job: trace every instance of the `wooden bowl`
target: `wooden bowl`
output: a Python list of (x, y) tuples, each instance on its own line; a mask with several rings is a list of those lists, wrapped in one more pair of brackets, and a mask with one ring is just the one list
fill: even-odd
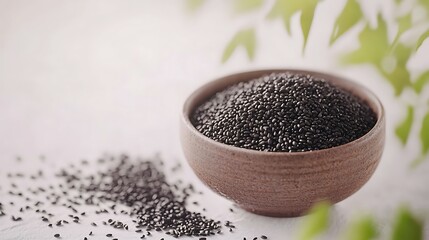
[[(189, 96), (184, 105), (181, 120), (181, 143), (186, 158), (197, 176), (208, 186), (216, 192), (235, 202), (243, 209), (261, 215), (281, 217), (291, 217), (303, 215), (315, 202), (325, 200), (336, 203), (348, 197), (357, 191), (367, 182), (374, 172), (382, 155), (385, 139), (385, 119), (383, 107), (379, 100), (371, 91), (356, 83), (334, 75), (311, 71), (287, 69), (273, 69), (240, 73), (220, 78), (205, 84)], [(190, 116), (195, 108), (219, 91), (223, 90), (228, 86), (239, 82), (251, 80), (274, 72), (287, 72), (305, 74), (309, 74), (326, 80), (338, 87), (351, 92), (362, 99), (377, 114), (377, 121), (374, 127), (366, 134), (358, 139), (343, 145), (321, 150), (302, 152), (266, 152), (240, 148), (217, 142), (205, 136), (195, 129), (190, 120)]]

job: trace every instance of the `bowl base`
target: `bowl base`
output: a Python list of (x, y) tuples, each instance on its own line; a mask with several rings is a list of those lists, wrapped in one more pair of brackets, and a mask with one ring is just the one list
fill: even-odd
[(283, 218), (290, 218), (299, 217), (303, 216), (307, 214), (309, 209), (293, 211), (269, 211), (265, 210), (257, 209), (251, 207), (239, 205), (239, 207), (248, 212), (259, 215), (268, 217)]

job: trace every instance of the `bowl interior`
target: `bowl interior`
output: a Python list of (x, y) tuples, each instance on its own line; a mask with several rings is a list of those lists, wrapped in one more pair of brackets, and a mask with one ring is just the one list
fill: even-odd
[(193, 125), (190, 119), (192, 114), (196, 107), (206, 101), (216, 93), (234, 84), (245, 81), (249, 81), (271, 73), (280, 73), (287, 72), (295, 74), (308, 74), (318, 78), (324, 79), (337, 87), (349, 92), (360, 98), (363, 102), (369, 106), (376, 115), (377, 119), (376, 123), (370, 131), (361, 137), (345, 144), (330, 148), (312, 151), (310, 152), (312, 153), (329, 150), (352, 144), (356, 141), (359, 141), (367, 135), (374, 131), (375, 128), (378, 128), (383, 121), (384, 115), (384, 110), (380, 101), (372, 92), (365, 87), (357, 83), (338, 76), (325, 73), (305, 70), (293, 69), (269, 69), (267, 70), (262, 70), (246, 72), (231, 75), (217, 79), (206, 84), (194, 91), (185, 102), (182, 114), (183, 119), (189, 130), (202, 137), (205, 141), (210, 141), (214, 144), (219, 144), (226, 148), (233, 148), (237, 151), (249, 151), (253, 154), (286, 154), (290, 155), (295, 154), (305, 154), (309, 152), (265, 152), (237, 147), (220, 143), (205, 136), (198, 131)]

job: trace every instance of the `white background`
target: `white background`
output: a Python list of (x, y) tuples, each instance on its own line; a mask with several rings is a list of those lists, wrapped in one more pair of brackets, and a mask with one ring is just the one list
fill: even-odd
[[(103, 153), (128, 153), (135, 156), (151, 156), (159, 151), (166, 161), (185, 163), (183, 177), (205, 192), (199, 199), (209, 211), (208, 215), (214, 218), (233, 220), (238, 228), (234, 234), (228, 234), (212, 239), (240, 239), (264, 234), (275, 240), (295, 239), (300, 218), (284, 219), (262, 217), (239, 210), (231, 214), (228, 209), (233, 204), (216, 195), (198, 181), (186, 164), (180, 148), (178, 129), (180, 110), (184, 99), (197, 87), (214, 78), (239, 71), (272, 67), (297, 67), (336, 73), (364, 84), (378, 95), (384, 104), (387, 116), (387, 139), (385, 152), (380, 165), (371, 180), (358, 192), (334, 207), (331, 227), (325, 239), (335, 239), (348, 221), (361, 214), (369, 213), (375, 216), (383, 233), (387, 237), (394, 212), (403, 203), (410, 205), (416, 214), (429, 220), (429, 160), (413, 170), (409, 166), (420, 150), (417, 127), (413, 130), (410, 144), (404, 149), (393, 135), (393, 128), (405, 114), (407, 102), (416, 101), (411, 92), (405, 92), (402, 100), (394, 99), (392, 88), (369, 66), (341, 68), (334, 60), (344, 51), (358, 46), (356, 34), (361, 25), (331, 48), (327, 47), (334, 18), (345, 1), (326, 0), (319, 6), (305, 56), (301, 55), (301, 33), (295, 17), (292, 26), (292, 37), (285, 33), (281, 21), (267, 22), (262, 14), (256, 13), (241, 17), (235, 16), (226, 1), (210, 1), (194, 14), (187, 14), (183, 1), (108, 0), (100, 1), (88, 0), (62, 1), (56, 0), (0, 0), (0, 201), (10, 209), (8, 202), (14, 199), (7, 194), (10, 185), (5, 173), (12, 171), (30, 172), (44, 167), (48, 176), (60, 167), (84, 158), (94, 160)], [(11, 222), (9, 217), (0, 217), (0, 239), (52, 239), (55, 232), (60, 232), (64, 239), (82, 239), (92, 228), (88, 224), (72, 225), (59, 231), (47, 228), (38, 215), (27, 214), (22, 222)], [(258, 45), (255, 62), (248, 62), (243, 49), (238, 50), (226, 64), (220, 63), (223, 48), (237, 30), (249, 26), (256, 26), (258, 33)], [(413, 58), (410, 67), (417, 72), (427, 67), (428, 43), (419, 54)], [(389, 15), (389, 4), (385, 1), (365, 1), (368, 18), (374, 21), (374, 12), (380, 7)], [(132, 232), (111, 231), (121, 239), (135, 239), (139, 236)], [(90, 239), (105, 239), (104, 235), (109, 230), (98, 227), (98, 234)], [(47, 156), (44, 164), (39, 161), (39, 155)], [(429, 229), (426, 223), (425, 236), (429, 239)], [(22, 156), (22, 162), (15, 161), (16, 156)], [(32, 182), (18, 182), (25, 186)], [(70, 213), (61, 209), (64, 216)], [(424, 111), (417, 111), (419, 117)]]

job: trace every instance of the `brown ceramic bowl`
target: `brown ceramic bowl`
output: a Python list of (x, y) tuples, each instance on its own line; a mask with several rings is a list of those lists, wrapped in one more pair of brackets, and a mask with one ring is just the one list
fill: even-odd
[[(220, 78), (205, 84), (189, 96), (184, 105), (181, 122), (181, 141), (184, 154), (195, 173), (205, 184), (221, 195), (236, 202), (241, 208), (254, 213), (268, 216), (287, 217), (299, 216), (303, 214), (316, 202), (324, 200), (336, 203), (348, 197), (357, 191), (367, 182), (374, 172), (381, 158), (384, 146), (385, 136), (385, 117), (382, 105), (376, 96), (366, 88), (354, 82), (333, 75), (317, 72), (286, 69), (274, 69), (240, 73)], [(346, 144), (327, 149), (304, 152), (265, 152), (240, 148), (217, 142), (205, 136), (196, 130), (190, 120), (190, 115), (196, 107), (217, 92), (232, 84), (243, 81), (247, 81), (274, 72), (286, 72), (310, 74), (325, 79), (338, 87), (353, 93), (370, 106), (377, 116), (377, 121), (374, 127), (365, 135), (360, 138)]]

